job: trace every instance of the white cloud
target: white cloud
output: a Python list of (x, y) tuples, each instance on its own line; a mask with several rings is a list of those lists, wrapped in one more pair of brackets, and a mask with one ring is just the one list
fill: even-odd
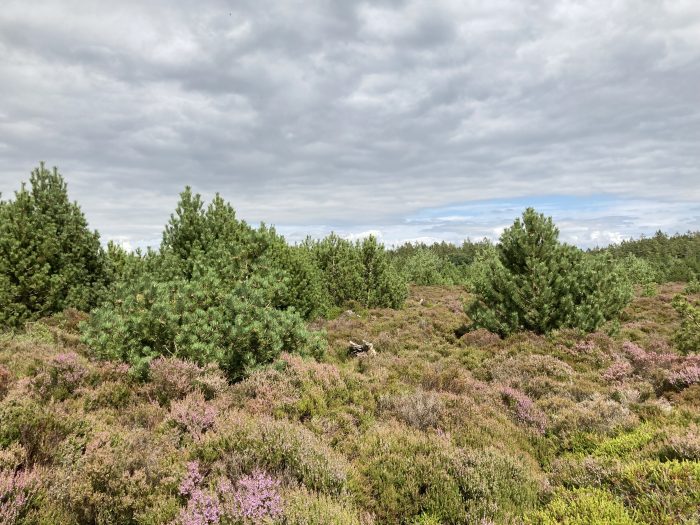
[[(602, 227), (570, 234), (590, 243), (594, 230), (602, 241), (659, 227), (670, 230), (700, 227), (699, 214), (679, 215), (700, 199), (700, 8), (693, 0), (666, 2), (545, 0), (484, 2), (383, 0), (375, 2), (164, 1), (97, 4), (83, 0), (26, 2), (7, 0), (0, 14), (0, 156), (0, 190), (7, 196), (41, 158), (60, 167), (91, 222), (108, 238), (127, 237), (135, 246), (157, 239), (185, 183), (208, 196), (219, 190), (251, 222), (263, 220), (294, 232), (381, 230), (385, 238), (454, 238), (465, 233), (490, 236), (505, 221), (492, 211), (490, 219), (462, 210), (451, 220), (410, 223), (425, 210), (492, 199), (569, 195), (587, 199), (600, 195), (645, 205), (609, 216)], [(656, 201), (669, 212), (648, 217), (648, 206)]]

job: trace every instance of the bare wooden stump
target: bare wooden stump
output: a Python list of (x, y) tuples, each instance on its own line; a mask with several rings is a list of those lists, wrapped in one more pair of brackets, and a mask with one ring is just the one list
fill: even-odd
[(349, 346), (348, 351), (350, 355), (358, 356), (365, 355), (373, 356), (376, 355), (376, 351), (373, 346), (373, 344), (363, 339), (361, 344), (356, 343), (351, 340), (349, 342)]

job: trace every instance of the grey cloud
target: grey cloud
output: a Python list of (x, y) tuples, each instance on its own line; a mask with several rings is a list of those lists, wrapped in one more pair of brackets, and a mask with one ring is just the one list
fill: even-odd
[[(700, 200), (700, 8), (690, 0), (672, 2), (536, 1), (463, 2), (455, 0), (358, 2), (332, 1), (126, 1), (110, 4), (66, 0), (59, 2), (6, 2), (0, 15), (0, 190), (10, 192), (40, 158), (60, 167), (93, 224), (109, 237), (141, 242), (156, 238), (186, 183), (209, 196), (219, 190), (248, 220), (275, 223), (291, 231), (341, 229), (351, 233), (376, 229), (453, 239), (471, 229), (431, 225), (431, 231), (408, 230), (406, 219), (424, 209), (486, 199), (569, 194), (583, 197), (602, 194), (675, 203)], [(673, 217), (669, 228), (700, 227), (697, 214)], [(629, 231), (611, 217), (586, 227)], [(498, 225), (490, 224), (476, 233), (491, 232)]]

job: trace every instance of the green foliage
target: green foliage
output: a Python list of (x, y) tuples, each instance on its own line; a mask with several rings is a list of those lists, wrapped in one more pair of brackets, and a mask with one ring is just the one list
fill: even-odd
[(603, 250), (618, 258), (622, 258), (632, 255), (647, 262), (655, 274), (656, 282), (683, 281), (690, 281), (700, 276), (700, 232), (691, 232), (669, 236), (658, 230), (653, 237), (624, 241), (617, 245), (613, 245)]
[(407, 287), (401, 276), (391, 263), (389, 256), (384, 247), (372, 236), (353, 243), (339, 237), (334, 233), (317, 242), (307, 239), (303, 246), (310, 254), (312, 259), (323, 275), (326, 295), (331, 298), (333, 306), (342, 306), (354, 300), (366, 307), (386, 307), (397, 308), (401, 306), (407, 297)]
[(700, 281), (696, 278), (692, 280), (685, 286), (684, 293), (687, 295), (700, 293)]
[(86, 310), (95, 304), (105, 284), (104, 256), (97, 233), (89, 230), (85, 217), (77, 204), (69, 201), (66, 184), (55, 167), (51, 172), (42, 164), (31, 173), (29, 190), (24, 185), (16, 192), (14, 201), (0, 201), (0, 324), (15, 326), (71, 307)]
[(256, 230), (236, 219), (233, 209), (217, 195), (205, 210), (199, 195), (193, 195), (189, 187), (182, 194), (177, 208), (165, 230), (160, 252), (133, 256), (110, 247), (110, 267), (114, 273), (126, 277), (115, 282), (104, 305), (94, 310), (88, 322), (83, 325), (83, 339), (100, 358), (124, 360), (144, 375), (151, 360), (163, 354), (200, 363), (218, 363), (233, 381), (238, 379), (260, 364), (271, 362), (284, 350), (318, 355), (323, 346), (321, 340), (305, 328), (304, 318), (315, 314), (320, 290), (311, 266), (303, 255), (289, 247), (273, 230), (262, 227)]
[(530, 525), (554, 525), (558, 524), (569, 525), (635, 525), (635, 521), (631, 518), (621, 501), (605, 490), (589, 488), (561, 492), (548, 504), (546, 508), (536, 513), (527, 520)]
[(358, 243), (356, 248), (359, 252), (362, 272), (362, 278), (359, 300), (365, 307), (386, 307), (397, 308), (401, 306), (407, 297), (407, 289), (405, 283), (392, 266), (384, 247), (377, 240), (374, 236), (369, 236)]
[(413, 284), (426, 286), (429, 285), (444, 285), (453, 284), (458, 280), (457, 271), (455, 267), (432, 251), (428, 250), (419, 250), (407, 257), (399, 266), (400, 270), (407, 281)]
[(551, 220), (529, 208), (524, 212), (522, 220), (516, 219), (515, 223), (502, 234), (498, 247), (484, 251), (478, 263), (480, 270), (476, 272), (475, 287), (477, 298), (467, 309), (475, 327), (481, 327), (506, 336), (521, 329), (543, 334), (564, 327), (593, 331), (606, 321), (615, 318), (632, 297), (631, 288), (623, 272), (611, 262), (610, 257), (588, 255), (573, 247), (558, 242), (558, 231)]
[(661, 275), (657, 268), (648, 260), (637, 256), (633, 254), (629, 254), (620, 260), (621, 265), (631, 283), (646, 286), (660, 281)]
[(674, 335), (674, 341), (676, 346), (681, 352), (688, 353), (700, 351), (700, 307), (691, 303), (689, 300), (680, 295), (676, 295), (672, 301), (673, 306), (681, 317), (681, 323), (679, 328)]
[(288, 525), (362, 525), (363, 521), (358, 515), (357, 510), (350, 505), (343, 502), (338, 502), (328, 496), (303, 490), (298, 490), (289, 494), (284, 498), (286, 506), (284, 513), (285, 517), (284, 523)]
[(471, 523), (480, 518), (506, 519), (525, 509), (534, 507), (538, 492), (537, 481), (523, 464), (512, 457), (494, 449), (474, 450), (458, 450), (437, 436), (430, 436), (396, 426), (380, 429), (372, 433), (362, 442), (358, 457), (364, 490), (381, 523), (404, 523), (423, 514), (446, 524)]

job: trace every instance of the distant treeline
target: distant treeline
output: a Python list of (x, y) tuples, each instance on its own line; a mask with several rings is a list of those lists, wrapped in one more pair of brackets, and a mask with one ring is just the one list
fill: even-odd
[(670, 236), (658, 230), (653, 237), (624, 241), (599, 250), (613, 254), (617, 258), (633, 256), (648, 262), (656, 273), (656, 282), (688, 281), (697, 280), (700, 275), (700, 232), (690, 232)]
[[(609, 254), (629, 266), (632, 273), (632, 279), (635, 284), (696, 281), (700, 276), (700, 232), (691, 232), (669, 236), (659, 230), (653, 237), (626, 240), (606, 247), (587, 250), (592, 254)], [(437, 242), (432, 244), (418, 243), (406, 243), (389, 251), (394, 261), (410, 283), (429, 285), (450, 284), (469, 284), (470, 267), (484, 250), (493, 244), (487, 239), (476, 241), (467, 239), (459, 245), (445, 242)]]

